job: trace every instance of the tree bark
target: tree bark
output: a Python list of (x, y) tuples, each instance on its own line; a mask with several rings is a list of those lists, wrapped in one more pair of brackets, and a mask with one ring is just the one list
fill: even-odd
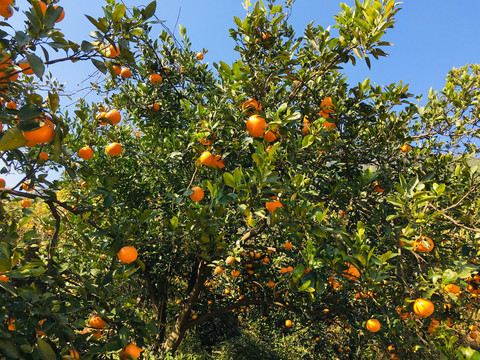
[(184, 337), (189, 327), (188, 325), (192, 309), (195, 305), (199, 297), (200, 293), (207, 278), (211, 271), (211, 267), (208, 267), (206, 262), (201, 259), (198, 266), (196, 279), (189, 297), (179, 314), (172, 330), (167, 339), (162, 346), (164, 351), (170, 351), (172, 355), (175, 353)]

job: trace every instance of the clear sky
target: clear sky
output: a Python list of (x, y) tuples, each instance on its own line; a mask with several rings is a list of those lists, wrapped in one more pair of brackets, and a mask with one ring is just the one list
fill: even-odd
[[(438, 91), (443, 87), (445, 75), (453, 67), (461, 67), (468, 63), (480, 63), (480, 50), (478, 36), (480, 32), (480, 22), (478, 18), (480, 11), (480, 0), (406, 0), (399, 6), (403, 9), (397, 14), (397, 22), (394, 28), (388, 31), (384, 39), (393, 43), (392, 47), (385, 49), (390, 56), (377, 61), (373, 59), (371, 71), (360, 61), (356, 67), (347, 66), (345, 70), (349, 78), (349, 84), (355, 84), (369, 76), (374, 84), (384, 85), (400, 81), (410, 84), (410, 91), (417, 95), (426, 94), (431, 87)], [(234, 27), (233, 16), (244, 18), (246, 12), (242, 6), (243, 0), (157, 0), (156, 16), (178, 35), (178, 24), (185, 26), (195, 50), (208, 49), (204, 62), (211, 63), (221, 61), (232, 63), (237, 57), (233, 49), (235, 44), (229, 36), (229, 28)], [(103, 2), (98, 0), (63, 0), (58, 3), (66, 10), (65, 19), (56, 26), (65, 33), (67, 38), (79, 42), (90, 39), (88, 34), (95, 29), (84, 16), (85, 13), (95, 17), (101, 16)], [(336, 24), (333, 16), (340, 11), (340, 1), (330, 0), (296, 0), (290, 21), (296, 30), (297, 36), (301, 36), (306, 24), (313, 21), (325, 28)], [(77, 85), (95, 70), (90, 63), (58, 64), (50, 69), (61, 82), (67, 82), (67, 88), (73, 91), (79, 88)], [(18, 0), (21, 12), (17, 12), (8, 21), (16, 28), (22, 28), (25, 17), (23, 12), (26, 1)], [(127, 7), (147, 5), (149, 0), (123, 0)], [(61, 106), (72, 103), (71, 99), (61, 99)], [(154, 33), (160, 33), (161, 25), (154, 25)], [(354, 0), (344, 0), (349, 6), (354, 5)], [(95, 97), (90, 97), (86, 100), (94, 101)], [(70, 105), (70, 113), (74, 110)]]

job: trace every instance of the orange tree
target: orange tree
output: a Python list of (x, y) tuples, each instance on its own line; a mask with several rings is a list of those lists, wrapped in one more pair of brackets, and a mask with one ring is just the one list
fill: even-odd
[[(55, 127), (53, 144), (27, 149), (22, 131), (34, 129), (37, 112), (22, 118), (13, 110), (4, 110), (7, 128), (0, 140), (5, 164), (26, 170), (27, 178), (39, 187), (31, 193), (6, 184), (3, 192), (2, 269), (9, 281), (0, 282), (4, 303), (0, 350), (11, 358), (51, 358), (55, 355), (87, 358), (133, 357), (158, 358), (158, 352), (176, 352), (189, 329), (206, 327), (213, 319), (234, 312), (266, 329), (290, 334), (301, 333), (313, 352), (310, 358), (477, 358), (479, 353), (467, 346), (478, 311), (478, 238), (476, 148), (479, 86), (477, 65), (452, 70), (441, 93), (430, 92), (426, 106), (420, 106), (404, 84), (371, 85), (369, 79), (352, 86), (341, 70), (343, 65), (385, 56), (385, 32), (393, 26), (398, 6), (392, 1), (366, 1), (351, 8), (342, 4), (342, 11), (335, 18), (338, 35), (311, 23), (298, 38), (283, 12), (293, 5), (255, 4), (243, 20), (235, 18), (236, 28), (229, 31), (240, 59), (230, 65), (220, 61), (212, 70), (203, 62), (204, 52), (193, 51), (183, 26), (179, 41), (166, 31), (151, 39), (151, 24), (144, 21), (155, 13), (155, 1), (140, 11), (108, 0), (104, 18), (89, 18), (96, 29), (92, 43), (83, 42), (82, 49), (104, 56), (94, 64), (107, 75), (105, 84), (96, 86), (104, 100), (93, 105), (81, 100), (74, 116), (50, 108)], [(66, 167), (65, 178), (52, 184), (43, 180), (39, 151), (53, 154), (47, 164)], [(47, 206), (50, 216), (19, 209), (17, 198), (33, 199), (37, 207)], [(39, 235), (41, 225), (54, 234)], [(34, 220), (33, 230), (21, 227)]]

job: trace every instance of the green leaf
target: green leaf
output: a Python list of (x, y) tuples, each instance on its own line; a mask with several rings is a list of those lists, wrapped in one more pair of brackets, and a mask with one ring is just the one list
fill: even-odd
[(138, 37), (142, 36), (144, 33), (143, 29), (138, 27), (131, 30), (131, 34), (132, 34)]
[(61, 15), (63, 9), (60, 5), (56, 9), (52, 6), (48, 6), (47, 10), (45, 13), (44, 20), (44, 24), (46, 28), (52, 28)]
[(309, 147), (313, 143), (315, 139), (313, 135), (308, 135), (304, 137), (302, 141), (302, 147), (305, 148)]
[(95, 59), (91, 59), (92, 62), (95, 67), (101, 72), (105, 74), (109, 71), (108, 70), (104, 63), (104, 62)]
[(114, 12), (113, 13), (112, 19), (114, 22), (118, 22), (121, 21), (121, 20), (125, 14), (126, 6), (123, 4), (118, 4), (115, 8)]
[(141, 215), (139, 219), (140, 223), (144, 223), (145, 221), (149, 219), (149, 218), (153, 212), (153, 209), (146, 209)]
[(311, 282), (311, 280), (307, 280), (304, 284), (303, 282), (303, 285), (298, 288), (299, 293), (300, 291), (304, 291), (310, 286)]
[(37, 107), (31, 104), (23, 106), (18, 112), (17, 115), (19, 121), (28, 120), (34, 118), (40, 115), (43, 111)]
[(392, 251), (387, 251), (387, 252), (383, 254), (380, 258), (381, 262), (384, 263), (388, 260), (389, 260), (392, 254)]
[(305, 268), (303, 264), (298, 264), (295, 268), (293, 272), (292, 278), (295, 280), (297, 280), (304, 274)]
[(226, 184), (227, 185), (233, 188), (237, 187), (236, 186), (235, 180), (232, 174), (228, 173), (229, 172), (224, 172), (223, 175), (224, 180)]
[(82, 41), (81, 46), (81, 50), (88, 53), (89, 52), (94, 50), (95, 48), (95, 46), (89, 42), (87, 41)]
[(365, 231), (365, 224), (364, 226), (363, 222), (359, 221), (357, 224), (357, 231), (358, 235), (360, 238), (364, 235)]
[(442, 284), (444, 285), (448, 284), (453, 283), (457, 280), (458, 274), (450, 269), (448, 269), (443, 273), (442, 278)]
[[(15, 344), (12, 342), (8, 340), (4, 339), (0, 339), (0, 352), (4, 354), (8, 357), (14, 359), (19, 359), (20, 355), (18, 350)], [(52, 360), (56, 358), (54, 353), (54, 357), (51, 357), (50, 360)]]
[(50, 109), (52, 112), (53, 113), (58, 109), (59, 105), (59, 97), (57, 92), (53, 92), (53, 93), (49, 91), (48, 93), (48, 97), (49, 101), (48, 101)]
[(22, 131), (18, 127), (14, 127), (7, 130), (0, 139), (0, 151), (4, 151), (16, 149), (23, 146), (28, 142), (23, 135)]
[(40, 355), (43, 360), (53, 360), (57, 358), (55, 353), (49, 344), (45, 341), (38, 337), (37, 342), (37, 343)]
[(229, 66), (229, 65), (224, 62), (220, 61), (220, 65), (223, 71), (229, 75), (231, 75), (232, 72)]
[(152, 1), (143, 11), (143, 17), (145, 20), (151, 17), (155, 14), (156, 6), (156, 1)]
[(125, 326), (119, 330), (118, 335), (120, 342), (121, 346), (124, 347), (128, 344), (130, 336), (130, 330)]
[(177, 228), (178, 224), (179, 224), (179, 220), (178, 217), (174, 216), (170, 221), (171, 224), (174, 229)]
[(370, 28), (369, 24), (364, 20), (360, 18), (354, 18), (354, 21), (363, 31), (368, 32)]
[(45, 70), (45, 66), (42, 60), (36, 55), (32, 53), (27, 52), (26, 55), (27, 60), (36, 76), (40, 78), (43, 76)]

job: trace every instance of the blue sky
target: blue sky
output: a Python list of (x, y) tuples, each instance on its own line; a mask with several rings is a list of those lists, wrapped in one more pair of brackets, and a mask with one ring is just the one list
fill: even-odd
[[(445, 76), (452, 67), (461, 67), (468, 63), (480, 63), (480, 48), (478, 43), (480, 4), (479, 0), (406, 0), (397, 16), (397, 22), (394, 28), (389, 30), (384, 38), (395, 45), (385, 50), (391, 56), (373, 62), (370, 71), (362, 61), (356, 67), (348, 66), (345, 70), (349, 78), (349, 84), (355, 84), (369, 76), (374, 84), (385, 85), (402, 80), (404, 84), (409, 83), (411, 92), (417, 95), (427, 94), (429, 89), (442, 90)], [(244, 18), (246, 12), (242, 6), (242, 0), (158, 0), (156, 15), (161, 20), (165, 20), (168, 27), (178, 35), (177, 21), (185, 27), (195, 50), (208, 49), (204, 62), (211, 63), (221, 61), (232, 63), (237, 57), (233, 49), (235, 45), (229, 34), (229, 28), (234, 26), (233, 17)], [(65, 19), (58, 24), (58, 28), (65, 33), (67, 38), (79, 42), (90, 39), (88, 35), (94, 28), (83, 14), (88, 14), (95, 17), (102, 16), (101, 6), (104, 2), (96, 0), (63, 0), (58, 3), (66, 10)], [(340, 1), (328, 0), (297, 0), (293, 7), (293, 12), (290, 21), (296, 30), (297, 36), (301, 35), (306, 24), (313, 21), (325, 28), (335, 24), (333, 16), (340, 11)], [(67, 88), (73, 91), (79, 88), (78, 84), (96, 69), (89, 63), (59, 64), (50, 69), (58, 80), (67, 83)], [(22, 27), (26, 17), (22, 12), (26, 2), (17, 0), (22, 9), (8, 20), (16, 28)], [(123, 0), (127, 7), (146, 5), (149, 1), (139, 0)], [(61, 99), (61, 107), (75, 100)], [(160, 33), (161, 25), (155, 25), (154, 32)], [(353, 5), (355, 1), (345, 0), (348, 5)], [(93, 95), (86, 100), (95, 101)], [(70, 113), (74, 110), (71, 104)]]
[[(444, 83), (444, 77), (451, 68), (480, 62), (480, 48), (478, 42), (480, 31), (480, 23), (477, 18), (480, 13), (480, 0), (406, 0), (397, 16), (397, 23), (384, 38), (395, 45), (386, 50), (390, 56), (373, 62), (370, 72), (363, 62), (354, 68), (348, 67), (346, 71), (352, 84), (370, 77), (375, 84), (386, 84), (401, 81), (411, 84), (411, 91), (417, 94), (428, 92), (429, 88), (440, 89)], [(236, 59), (233, 40), (229, 38), (229, 28), (233, 26), (233, 16), (244, 18), (245, 12), (242, 6), (242, 0), (157, 0), (157, 16), (173, 31), (178, 35), (177, 16), (178, 22), (187, 28), (194, 49), (209, 49), (204, 61), (211, 63), (221, 61), (229, 63)], [(71, 39), (79, 42), (89, 39), (88, 33), (94, 28), (83, 15), (101, 16), (101, 0), (65, 0), (58, 3), (66, 9), (66, 18), (57, 26)], [(297, 32), (297, 37), (302, 34), (304, 26), (311, 21), (326, 27), (335, 24), (333, 16), (340, 11), (340, 1), (328, 0), (297, 0), (294, 5), (291, 21)], [(62, 81), (66, 81), (71, 89), (95, 69), (88, 64), (84, 64), (83, 71), (78, 71), (78, 63), (73, 66), (57, 66), (51, 70)], [(11, 19), (15, 25), (21, 24), (25, 18), (23, 14), (17, 13)], [(123, 0), (127, 6), (148, 4), (143, 0)], [(352, 6), (354, 1), (343, 1)], [(160, 31), (160, 25), (156, 25)]]

